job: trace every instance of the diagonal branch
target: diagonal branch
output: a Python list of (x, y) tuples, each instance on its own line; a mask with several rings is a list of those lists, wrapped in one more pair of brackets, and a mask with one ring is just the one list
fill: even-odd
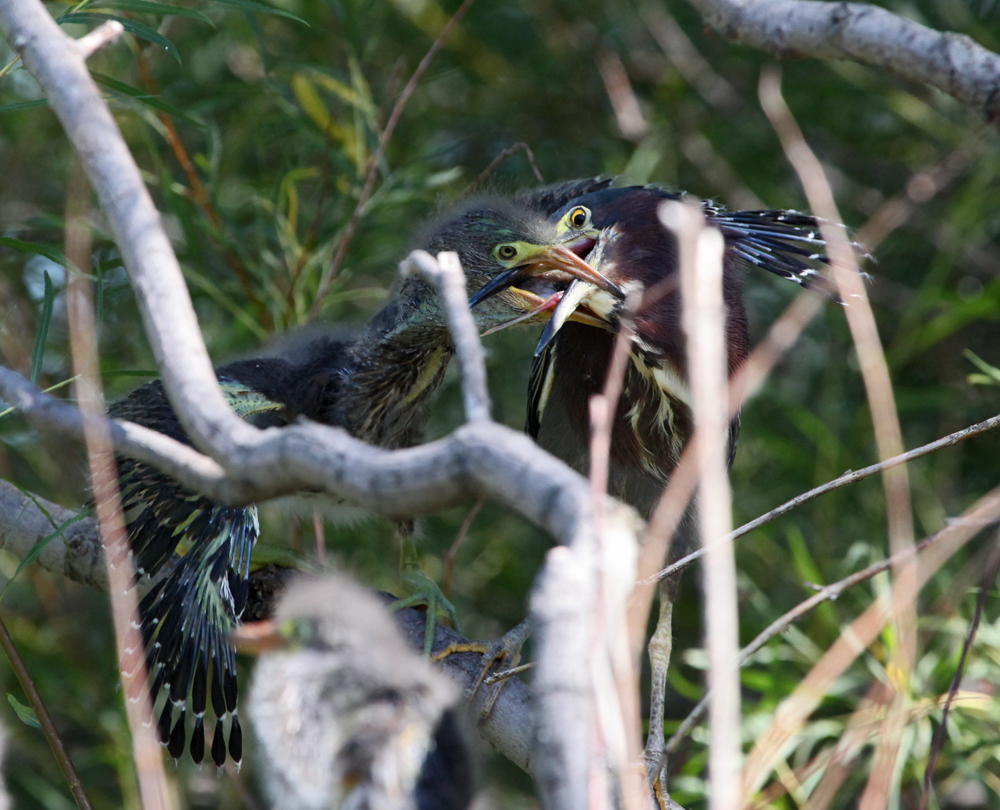
[(1000, 57), (964, 35), (934, 30), (875, 6), (861, 3), (817, 2), (810, 0), (690, 0), (706, 21), (723, 36), (741, 44), (762, 49), (776, 57), (848, 60), (880, 67), (906, 79), (932, 86), (974, 109), (995, 125), (1000, 119)]

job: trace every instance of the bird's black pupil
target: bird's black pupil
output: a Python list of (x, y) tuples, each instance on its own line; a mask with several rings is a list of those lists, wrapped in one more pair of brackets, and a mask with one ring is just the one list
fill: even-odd
[(585, 212), (579, 209), (573, 213), (571, 217), (571, 221), (574, 226), (579, 227), (583, 225), (585, 221), (586, 217)]

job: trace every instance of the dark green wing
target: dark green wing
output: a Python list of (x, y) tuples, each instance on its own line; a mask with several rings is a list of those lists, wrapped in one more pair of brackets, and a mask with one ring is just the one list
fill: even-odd
[[(195, 720), (190, 749), (192, 758), (200, 764), (205, 750), (204, 719), (209, 693), (216, 718), (216, 731), (212, 746), (212, 758), (220, 768), (225, 762), (224, 718), (231, 714), (228, 751), (237, 763), (242, 757), (242, 736), (236, 711), (237, 688), (234, 651), (228, 639), (246, 605), (251, 552), (260, 533), (256, 507), (231, 507), (191, 491), (154, 467), (130, 459), (118, 458), (119, 484), (129, 539), (139, 570), (150, 575), (166, 572), (140, 604), (141, 626), (153, 701), (164, 691), (166, 695), (157, 727), (172, 756), (179, 759), (185, 747), (188, 697)], [(287, 423), (293, 416), (291, 401), (295, 383), (291, 367), (280, 359), (236, 362), (217, 371), (226, 400), (241, 417), (261, 427)], [(109, 415), (149, 427), (185, 443), (191, 444), (172, 408), (160, 380), (141, 387), (110, 407)], [(181, 711), (174, 723), (174, 709)]]

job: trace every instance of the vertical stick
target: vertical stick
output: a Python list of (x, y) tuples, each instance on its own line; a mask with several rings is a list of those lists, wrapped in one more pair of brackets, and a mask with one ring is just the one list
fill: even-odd
[[(132, 735), (133, 751), (142, 803), (145, 810), (165, 810), (172, 807), (167, 787), (160, 749), (151, 725), (152, 707), (147, 690), (142, 638), (131, 619), (137, 612), (136, 592), (132, 586), (133, 568), (117, 483), (117, 473), (109, 431), (103, 419), (85, 419), (84, 426), (88, 461), (107, 568), (114, 626), (121, 660), (136, 658), (138, 663), (131, 672), (121, 671), (126, 711)], [(105, 407), (100, 377), (91, 281), (86, 273), (90, 265), (91, 242), (86, 213), (89, 193), (80, 163), (74, 160), (67, 195), (66, 235), (67, 275), (67, 307), (74, 372), (78, 379), (75, 386), (79, 406), (85, 417), (104, 417)], [(139, 701), (130, 700), (138, 685)]]
[(689, 374), (693, 400), (694, 421), (698, 436), (695, 450), (699, 469), (698, 511), (700, 534), (706, 553), (704, 572), (706, 643), (709, 660), (708, 685), (712, 692), (710, 707), (709, 802), (710, 810), (735, 810), (740, 801), (739, 775), (741, 754), (739, 673), (736, 664), (738, 653), (738, 621), (734, 551), (731, 545), (714, 542), (732, 530), (731, 495), (728, 478), (729, 420), (725, 311), (722, 295), (722, 274), (723, 238), (718, 230), (704, 228), (704, 216), (698, 204), (669, 202), (661, 207), (661, 220), (677, 233), (680, 248), (681, 286), (684, 305), (682, 322), (687, 337)]

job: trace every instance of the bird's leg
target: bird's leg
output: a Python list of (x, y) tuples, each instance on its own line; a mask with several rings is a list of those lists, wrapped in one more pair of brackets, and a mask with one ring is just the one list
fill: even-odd
[(449, 645), (434, 655), (432, 660), (439, 661), (454, 653), (480, 653), (482, 657), (482, 667), (478, 676), (471, 686), (466, 689), (465, 701), (469, 703), (496, 665), (496, 671), (493, 677), (492, 688), (480, 710), (481, 719), (488, 717), (507, 679), (505, 673), (517, 667), (523, 646), (532, 632), (530, 621), (526, 619), (494, 642), (470, 642)]
[(651, 665), (651, 685), (649, 731), (644, 756), (651, 787), (659, 805), (663, 807), (668, 806), (670, 801), (666, 789), (666, 762), (664, 754), (664, 704), (668, 670), (672, 651), (672, 620), (673, 602), (676, 592), (676, 584), (668, 580), (660, 583), (660, 609), (656, 628), (647, 648)]
[(459, 631), (457, 614), (453, 605), (444, 595), (439, 586), (422, 571), (419, 564), (419, 556), (416, 549), (412, 523), (400, 524), (399, 531), (401, 543), (401, 552), (400, 565), (402, 577), (412, 591), (411, 595), (390, 605), (390, 610), (394, 611), (418, 605), (425, 605), (427, 616), (424, 641), (424, 655), (429, 658), (432, 650), (435, 624), (439, 613), (443, 613), (454, 629)]

